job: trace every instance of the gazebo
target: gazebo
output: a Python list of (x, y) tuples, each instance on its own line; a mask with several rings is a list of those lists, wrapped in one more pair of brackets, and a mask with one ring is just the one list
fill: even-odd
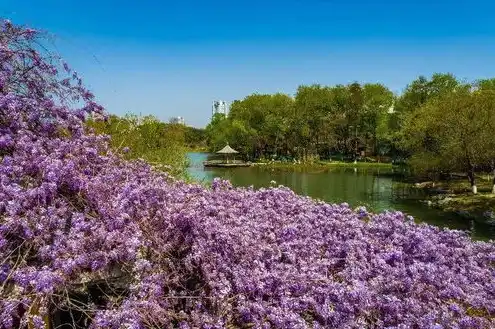
[[(226, 159), (226, 163), (229, 163), (229, 155), (231, 154), (235, 154), (239, 153), (239, 152), (233, 149), (227, 144), (226, 146), (217, 152), (217, 154), (224, 154)], [(235, 158), (234, 156), (234, 160), (235, 162)]]
[(215, 153), (224, 155), (224, 160), (216, 160), (204, 161), (203, 163), (205, 167), (225, 167), (229, 168), (236, 167), (247, 167), (251, 166), (251, 163), (247, 163), (242, 161), (235, 161), (235, 157), (234, 156), (234, 161), (230, 161), (229, 156), (229, 155), (238, 153), (240, 153), (232, 148), (227, 144), (225, 147)]

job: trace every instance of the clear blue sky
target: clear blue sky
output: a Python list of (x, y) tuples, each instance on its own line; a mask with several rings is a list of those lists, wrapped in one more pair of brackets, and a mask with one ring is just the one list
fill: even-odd
[(495, 76), (495, 5), (493, 1), (418, 0), (414, 1), (388, 0), (365, 1), (299, 0), (170, 1), (92, 0), (79, 1), (63, 0), (0, 0), (0, 15), (18, 23), (49, 31), (56, 37), (56, 45), (62, 55), (84, 78), (99, 100), (111, 113), (122, 114), (128, 112), (157, 115), (162, 121), (181, 114), (189, 125), (201, 127), (208, 122), (211, 112), (211, 102), (215, 99), (231, 101), (255, 92), (262, 93), (282, 92), (294, 95), (298, 85), (315, 83), (326, 84), (348, 83), (354, 81), (384, 83), (397, 93), (420, 74), (429, 75), (434, 72), (449, 72), (468, 80)]

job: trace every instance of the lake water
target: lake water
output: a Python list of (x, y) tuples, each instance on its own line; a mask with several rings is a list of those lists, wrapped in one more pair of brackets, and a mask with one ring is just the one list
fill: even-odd
[(329, 171), (316, 173), (306, 172), (289, 172), (273, 171), (257, 167), (235, 168), (204, 168), (203, 163), (208, 157), (208, 153), (189, 153), (190, 166), (189, 173), (195, 180), (209, 182), (216, 177), (227, 179), (235, 186), (269, 187), (271, 181), (275, 181), (277, 185), (284, 185), (301, 195), (305, 195), (332, 203), (339, 203), (346, 202), (353, 207), (364, 206), (373, 211), (398, 210), (412, 216), (418, 221), (422, 221), (438, 226), (464, 230), (469, 230), (472, 237), (478, 239), (486, 239), (495, 238), (495, 226), (475, 221), (471, 221), (454, 214), (449, 214), (430, 207), (421, 202), (425, 197), (421, 192), (395, 181), (393, 177), (384, 175), (390, 173), (391, 169), (365, 169), (341, 168)]

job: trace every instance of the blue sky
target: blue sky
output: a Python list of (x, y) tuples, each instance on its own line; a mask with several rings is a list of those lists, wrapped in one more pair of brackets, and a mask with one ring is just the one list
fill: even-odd
[(353, 82), (381, 82), (397, 93), (420, 74), (429, 75), (435, 72), (451, 72), (460, 78), (469, 80), (495, 76), (495, 3), (488, 1), (448, 1), (440, 0), (392, 1), (386, 0), (364, 1), (299, 0), (173, 1), (87, 0), (83, 1), (19, 0), (0, 0), (0, 15), (13, 21), (50, 32), (55, 38), (55, 45), (64, 58), (81, 74), (98, 99), (111, 113), (122, 114), (129, 112), (155, 115), (163, 120), (179, 115), (183, 116), (188, 124), (199, 127), (206, 126), (211, 114), (211, 102), (216, 99), (231, 101), (255, 92), (262, 93), (282, 92), (294, 95), (298, 85), (317, 83), (328, 85)]

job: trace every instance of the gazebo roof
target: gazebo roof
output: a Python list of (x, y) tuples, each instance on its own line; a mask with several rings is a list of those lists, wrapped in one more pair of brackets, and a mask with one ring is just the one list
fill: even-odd
[(223, 154), (230, 154), (237, 153), (239, 152), (233, 149), (227, 144), (226, 146), (216, 153)]

